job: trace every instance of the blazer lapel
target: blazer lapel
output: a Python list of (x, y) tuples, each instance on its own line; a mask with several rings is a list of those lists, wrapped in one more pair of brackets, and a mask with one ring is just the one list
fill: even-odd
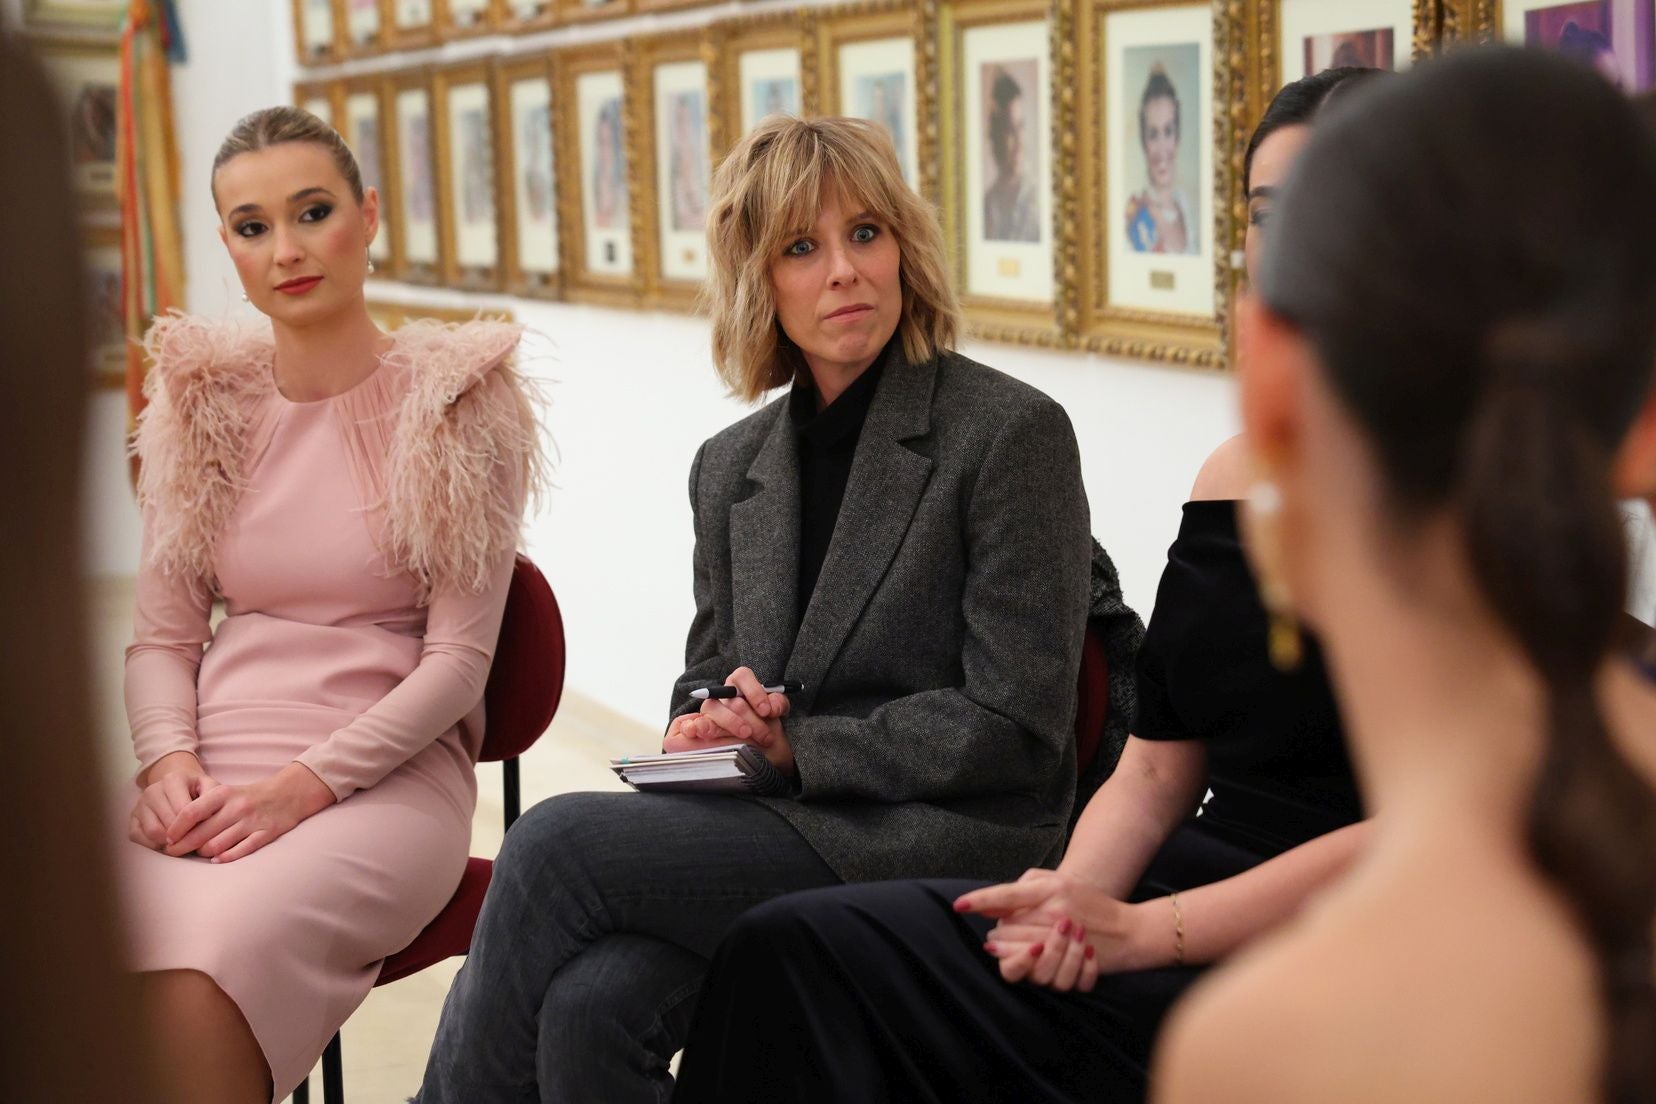
[(745, 475), (760, 488), (754, 495), (731, 506), (729, 516), (732, 581), (733, 619), (738, 656), (763, 680), (780, 679), (795, 632), (801, 521), (798, 454), (787, 400), (777, 402), (773, 427)]
[[(805, 683), (800, 707), (810, 709), (827, 671), (886, 572), (908, 528), (930, 476), (933, 462), (900, 443), (927, 433), (936, 363), (905, 364), (899, 342), (893, 342), (884, 364), (881, 379), (860, 434), (848, 482), (824, 564), (788, 659), (786, 677)], [(797, 521), (794, 545), (797, 560)]]

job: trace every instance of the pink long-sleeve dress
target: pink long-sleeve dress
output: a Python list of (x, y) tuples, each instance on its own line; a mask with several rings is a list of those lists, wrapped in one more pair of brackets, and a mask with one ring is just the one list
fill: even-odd
[[(382, 958), (406, 945), (449, 899), (464, 869), (476, 792), (473, 771), (482, 736), (481, 697), (502, 615), (525, 488), (534, 473), (535, 425), (510, 361), (519, 331), (499, 323), (406, 326), (370, 377), (345, 393), (317, 402), (290, 402), (275, 388), (268, 333), (178, 316), (162, 323), (150, 343), (157, 362), (151, 407), (139, 432), (146, 539), (125, 682), (129, 720), (141, 771), (172, 751), (192, 751), (220, 784), (252, 784), (297, 760), (329, 786), (338, 801), (258, 851), (230, 863), (172, 857), (125, 840), (119, 847), (133, 970), (198, 970), (213, 978), (241, 1009), (268, 1059), (275, 1100), (290, 1093), (372, 986)], [(224, 601), (224, 620), (209, 627), (214, 597)]]

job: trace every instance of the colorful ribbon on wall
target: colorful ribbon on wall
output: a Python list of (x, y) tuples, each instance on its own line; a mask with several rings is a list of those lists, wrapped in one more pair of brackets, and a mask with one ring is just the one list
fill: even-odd
[(126, 389), (130, 429), (144, 405), (142, 390), (147, 363), (139, 342), (153, 318), (184, 303), (183, 250), (179, 211), (179, 159), (173, 117), (169, 63), (184, 60), (184, 45), (173, 0), (132, 0), (121, 38), (120, 79), (117, 115), (117, 194), (120, 205), (124, 328), (127, 339)]

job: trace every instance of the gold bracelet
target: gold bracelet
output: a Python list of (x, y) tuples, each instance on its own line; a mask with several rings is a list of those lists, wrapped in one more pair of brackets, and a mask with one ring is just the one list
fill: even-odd
[(1176, 942), (1174, 964), (1182, 967), (1185, 963), (1185, 940), (1182, 913), (1177, 892), (1170, 892), (1169, 899), (1173, 910)]

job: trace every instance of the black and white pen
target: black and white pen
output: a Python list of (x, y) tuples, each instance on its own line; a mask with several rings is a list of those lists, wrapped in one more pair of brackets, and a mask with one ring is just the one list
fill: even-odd
[[(732, 685), (720, 685), (692, 690), (689, 697), (699, 700), (736, 698), (741, 695), (740, 689)], [(785, 681), (777, 685), (761, 687), (768, 694), (797, 694), (802, 692), (804, 688), (802, 683), (797, 681)]]

